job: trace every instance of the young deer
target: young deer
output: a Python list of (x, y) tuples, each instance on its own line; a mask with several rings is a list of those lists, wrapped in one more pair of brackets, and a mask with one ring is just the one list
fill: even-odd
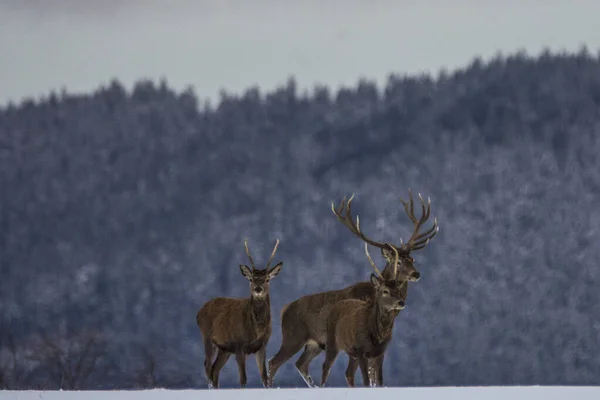
[[(344, 289), (325, 292), (304, 296), (284, 306), (281, 313), (282, 342), (279, 350), (269, 361), (269, 385), (271, 386), (278, 369), (295, 354), (304, 347), (304, 351), (296, 362), (296, 367), (309, 388), (315, 386), (312, 378), (309, 373), (309, 366), (312, 360), (319, 355), (325, 346), (326, 336), (326, 323), (330, 310), (337, 302), (348, 299), (369, 300), (373, 295), (373, 285), (369, 282), (360, 282)], [(431, 211), (430, 200), (426, 206), (420, 194), (422, 214), (420, 220), (415, 217), (413, 197), (409, 189), (409, 202), (401, 200), (408, 218), (414, 223), (414, 230), (409, 240), (398, 245), (374, 241), (366, 237), (360, 229), (358, 215), (355, 223), (352, 216), (351, 205), (354, 195), (347, 201), (343, 199), (338, 209), (332, 204), (332, 211), (341, 222), (353, 233), (367, 243), (379, 248), (387, 262), (382, 274), (385, 280), (396, 280), (399, 285), (407, 281), (417, 281), (421, 276), (415, 267), (411, 252), (425, 248), (439, 230), (436, 218), (431, 228), (421, 233), (419, 231), (424, 223), (429, 219)], [(408, 288), (405, 284), (401, 289), (405, 299)]]
[[(205, 358), (204, 365), (209, 387), (219, 388), (219, 373), (231, 355), (235, 354), (239, 371), (241, 387), (245, 387), (247, 381), (245, 364), (247, 355), (254, 353), (264, 387), (268, 385), (268, 377), (265, 363), (266, 359), (266, 347), (271, 335), (272, 327), (270, 310), (269, 281), (280, 273), (283, 262), (279, 262), (273, 268), (269, 268), (277, 249), (279, 242), (278, 238), (265, 269), (256, 269), (248, 248), (247, 239), (244, 239), (244, 246), (251, 265), (251, 269), (245, 265), (240, 265), (240, 272), (250, 281), (250, 298), (229, 298), (221, 297), (213, 299), (204, 304), (196, 316), (196, 320), (204, 340), (205, 352)], [(211, 365), (215, 346), (218, 350), (215, 361)]]
[[(377, 275), (371, 274), (370, 282), (374, 290), (373, 298), (366, 301), (355, 299), (349, 299), (338, 302), (332, 309), (327, 321), (326, 355), (323, 367), (321, 387), (325, 385), (331, 369), (339, 351), (345, 351), (349, 356), (349, 362), (346, 372), (346, 379), (349, 387), (354, 387), (354, 376), (358, 361), (363, 378), (363, 385), (377, 386), (383, 386), (383, 374), (382, 369), (384, 353), (391, 338), (395, 318), (405, 306), (404, 298), (401, 288), (406, 285), (407, 281), (399, 285), (396, 279), (385, 279), (378, 269), (368, 253), (368, 246), (365, 242), (365, 252), (370, 263)], [(369, 372), (369, 363), (371, 359), (373, 367), (373, 377)], [(398, 253), (394, 248), (395, 259), (399, 258)]]

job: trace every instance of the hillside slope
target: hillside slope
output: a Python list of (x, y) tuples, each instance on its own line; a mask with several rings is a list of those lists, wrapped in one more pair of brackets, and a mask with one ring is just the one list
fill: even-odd
[[(194, 92), (174, 93), (166, 83), (139, 82), (130, 94), (117, 82), (83, 97), (60, 93), (0, 110), (0, 316), (2, 323), (2, 363), (9, 365), (10, 334), (19, 348), (32, 348), (39, 334), (74, 342), (90, 331), (104, 336), (106, 352), (82, 387), (100, 388), (141, 386), (204, 387), (203, 352), (194, 316), (201, 304), (216, 295), (247, 296), (247, 282), (239, 275), (238, 264), (245, 262), (242, 239), (247, 235), (257, 263), (265, 261), (276, 237), (281, 239), (278, 255), (285, 267), (272, 286), (274, 333), (267, 352), (270, 357), (280, 346), (279, 311), (284, 304), (308, 293), (342, 287), (367, 278), (370, 270), (359, 241), (331, 215), (330, 202), (352, 192), (363, 230), (376, 239), (397, 241), (412, 229), (399, 202), (410, 188), (430, 197), (442, 230), (426, 249), (415, 254), (423, 279), (411, 285), (407, 308), (399, 317), (385, 366), (386, 385), (599, 385), (600, 271), (600, 60), (583, 53), (571, 55), (545, 54), (535, 59), (519, 54), (485, 63), (476, 60), (464, 69), (437, 77), (391, 77), (383, 92), (367, 80), (335, 93), (322, 86), (309, 94), (298, 94), (293, 79), (272, 94), (250, 89), (240, 97), (226, 95), (218, 106), (199, 109)], [(5, 385), (52, 388), (59, 384), (50, 356), (31, 361), (20, 355), (25, 372)], [(290, 361), (281, 371), (279, 386), (303, 386)], [(237, 385), (237, 370), (233, 362), (222, 371), (224, 386)], [(330, 380), (331, 385), (343, 385), (344, 356), (338, 359)], [(253, 363), (248, 363), (249, 386), (259, 386), (258, 374)], [(321, 357), (312, 366), (313, 375), (320, 376)]]

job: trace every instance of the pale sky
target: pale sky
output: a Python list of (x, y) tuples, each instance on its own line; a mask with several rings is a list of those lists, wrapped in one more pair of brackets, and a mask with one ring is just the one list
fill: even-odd
[(600, 0), (321, 0), (0, 0), (0, 105), (66, 87), (70, 93), (89, 92), (116, 77), (129, 88), (139, 78), (165, 79), (178, 91), (192, 84), (200, 98), (217, 99), (220, 88), (236, 94), (257, 83), (263, 91), (271, 90), (294, 74), (301, 88), (311, 88), (318, 82), (336, 88), (340, 85), (354, 85), (361, 75), (383, 84), (390, 73), (438, 72), (443, 67), (450, 69), (466, 66), (477, 54), (487, 60), (497, 52), (509, 53), (522, 49), (536, 55), (546, 46), (552, 49), (575, 51), (584, 43), (594, 55), (600, 47)]

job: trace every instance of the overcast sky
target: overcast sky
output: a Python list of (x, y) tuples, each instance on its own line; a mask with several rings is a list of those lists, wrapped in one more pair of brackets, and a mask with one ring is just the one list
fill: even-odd
[(353, 85), (361, 75), (384, 83), (389, 73), (437, 72), (443, 67), (450, 69), (466, 65), (476, 54), (488, 59), (500, 50), (505, 53), (523, 49), (535, 55), (543, 48), (577, 50), (583, 43), (595, 54), (600, 47), (600, 0), (314, 0), (0, 0), (0, 105), (29, 96), (36, 96), (64, 86), (71, 92), (90, 91), (115, 77), (130, 87), (135, 80), (144, 77), (158, 79), (163, 76), (178, 90), (192, 84), (199, 96), (216, 99), (221, 88), (238, 93), (255, 84), (268, 91), (294, 74), (301, 87), (311, 87), (316, 83)]

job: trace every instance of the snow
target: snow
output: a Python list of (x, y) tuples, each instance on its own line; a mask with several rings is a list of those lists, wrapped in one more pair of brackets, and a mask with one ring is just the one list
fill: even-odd
[(408, 388), (332, 388), (258, 389), (176, 390), (157, 389), (153, 390), (109, 391), (0, 391), (0, 400), (16, 399), (20, 400), (47, 399), (118, 400), (138, 399), (143, 400), (196, 400), (200, 398), (204, 400), (232, 400), (242, 398), (246, 400), (296, 399), (301, 400), (317, 400), (325, 397), (329, 400), (343, 399), (348, 400), (362, 400), (367, 396), (373, 395), (371, 391), (376, 390), (379, 397), (384, 398), (419, 400), (431, 400), (435, 399), (452, 400), (493, 400), (497, 399), (526, 400), (554, 400), (575, 399), (579, 400), (600, 399), (600, 387), (570, 386), (532, 386), (522, 387), (515, 386), (511, 387), (430, 387)]

